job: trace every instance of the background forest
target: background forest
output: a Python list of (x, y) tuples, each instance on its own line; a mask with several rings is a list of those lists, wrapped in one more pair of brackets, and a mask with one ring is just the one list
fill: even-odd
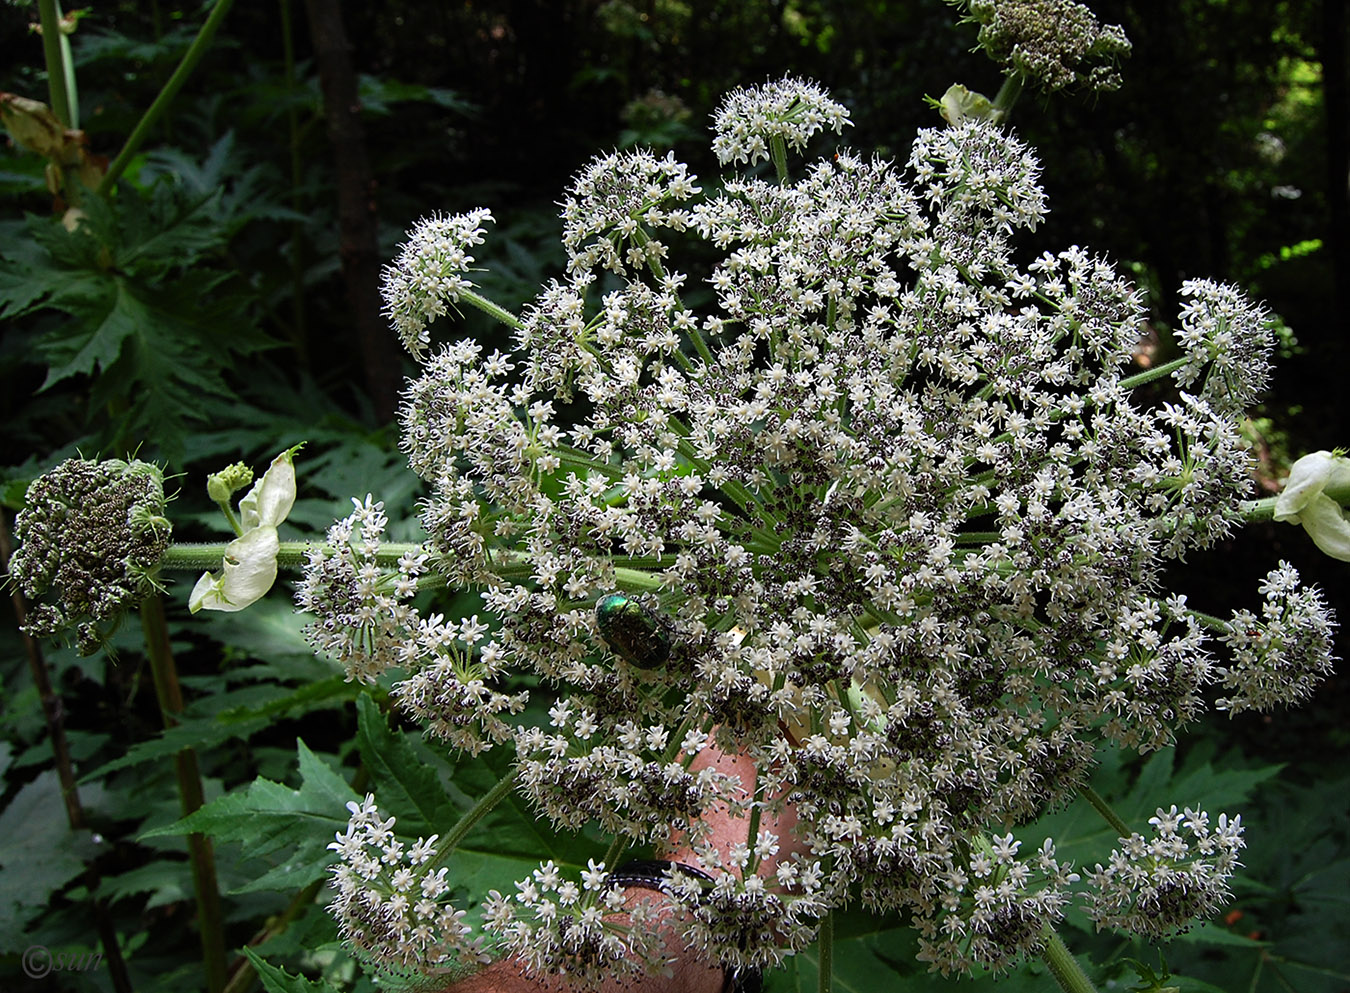
[[(357, 4), (323, 0), (235, 0), (183, 86), (129, 159), (117, 157), (217, 4), (100, 2), (82, 10), (70, 39), (87, 153), (121, 172), (114, 197), (86, 190), (80, 202), (98, 243), (70, 238), (43, 175), (48, 160), (12, 143), (0, 148), (0, 458), (7, 533), (32, 478), (75, 453), (157, 461), (171, 478), (176, 539), (221, 540), (204, 476), (238, 459), (258, 467), (300, 440), (300, 496), (282, 538), (317, 537), (367, 491), (384, 500), (395, 539), (413, 540), (418, 486), (398, 448), (394, 415), (408, 362), (379, 311), (378, 272), (418, 216), (490, 206), (498, 223), (477, 255), (484, 294), (517, 308), (564, 265), (557, 202), (567, 181), (597, 150), (643, 145), (676, 152), (702, 178), (720, 174), (708, 148), (708, 116), (725, 90), (791, 73), (819, 81), (854, 113), (841, 145), (905, 159), (916, 128), (941, 123), (925, 100), (956, 82), (992, 94), (999, 76), (944, 0), (562, 0)], [(458, 800), (492, 770), (465, 758), (451, 783), (419, 781), (426, 744), (414, 728), (394, 725), (304, 644), (289, 596), (280, 589), (245, 613), (190, 619), (184, 573), (162, 598), (183, 698), (179, 707), (157, 699), (141, 628), (126, 623), (106, 651), (88, 656), (22, 639), (14, 622), (0, 625), (0, 978), (4, 990), (257, 989), (257, 968), (236, 955), (248, 943), (275, 968), (368, 990), (314, 897), (345, 800), (373, 780)], [(1140, 361), (1164, 361), (1182, 281), (1199, 275), (1238, 284), (1288, 325), (1272, 386), (1249, 429), (1261, 468), (1253, 487), (1271, 495), (1299, 454), (1350, 444), (1342, 405), (1350, 364), (1345, 317), (1350, 286), (1347, 28), (1345, 0), (1099, 0), (1097, 17), (1123, 26), (1134, 47), (1119, 90), (1091, 97), (1025, 95), (1011, 124), (1040, 157), (1051, 213), (1020, 252), (1078, 244), (1107, 255), (1145, 288), (1154, 320)], [(1070, 921), (1066, 939), (1112, 988), (1345, 993), (1350, 979), (1350, 680), (1336, 675), (1300, 709), (1206, 719), (1176, 747), (1103, 771), (1124, 809), (1143, 808), (1160, 785), (1242, 814), (1250, 843), (1230, 913), (1156, 951)], [(1288, 559), (1348, 617), (1346, 566), (1321, 556), (1301, 530), (1274, 523), (1254, 526), (1189, 562), (1207, 573), (1215, 601), (1242, 604), (1276, 559)], [(858, 913), (837, 924), (836, 989), (871, 990), (883, 968), (907, 991), (951, 986), (919, 971), (905, 928)], [(48, 90), (35, 4), (0, 5), (0, 91), (46, 102)], [(187, 812), (179, 787), (190, 768), (205, 802), (231, 794), (239, 803), (210, 823), (219, 906), (198, 907), (185, 837), (166, 828)], [(566, 845), (537, 831), (523, 806), (501, 822), (503, 874)], [(19, 958), (30, 945), (93, 953), (110, 940), (122, 948), (98, 967), (25, 977)], [(505, 350), (510, 337), (476, 310), (433, 330), (441, 341), (469, 334)], [(768, 978), (769, 990), (816, 988), (810, 954)], [(1000, 990), (1049, 989), (1042, 966), (1028, 966), (1000, 980)], [(264, 780), (300, 790), (268, 808)], [(268, 972), (269, 989), (303, 989), (292, 981)]]

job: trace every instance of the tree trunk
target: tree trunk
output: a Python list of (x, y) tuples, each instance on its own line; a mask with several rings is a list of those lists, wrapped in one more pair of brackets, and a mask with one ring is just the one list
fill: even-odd
[(329, 137), (334, 150), (339, 213), (341, 262), (368, 390), (377, 416), (383, 422), (394, 418), (398, 394), (399, 362), (395, 340), (382, 319), (379, 294), (380, 262), (377, 248), (375, 190), (361, 124), (356, 75), (338, 0), (306, 0)]

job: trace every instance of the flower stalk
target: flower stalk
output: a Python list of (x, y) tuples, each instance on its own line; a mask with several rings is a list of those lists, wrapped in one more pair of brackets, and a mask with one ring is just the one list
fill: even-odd
[[(223, 990), (227, 979), (223, 919), (212, 842), (202, 833), (191, 833), (187, 840), (198, 913), (198, 929), (202, 949), (206, 989), (211, 993)], [(141, 608), (142, 625), (157, 697), (166, 730), (177, 726), (184, 704), (171, 648), (163, 602), (160, 596), (154, 594), (144, 601)], [(179, 791), (182, 816), (186, 817), (202, 807), (204, 799), (196, 752), (186, 747), (174, 756), (174, 768)]]
[(1043, 932), (1045, 944), (1041, 954), (1042, 961), (1046, 963), (1063, 993), (1097, 993), (1096, 987), (1055, 930), (1047, 926)]
[(73, 87), (73, 68), (70, 63), (68, 44), (63, 43), (64, 37), (61, 27), (61, 13), (58, 0), (39, 0), (38, 7), (42, 35), (44, 58), (48, 81), (49, 103), (54, 116), (67, 128), (79, 128), (74, 112)]
[(195, 38), (173, 73), (135, 126), (99, 183), (96, 192), (103, 197), (111, 191), (159, 120), (167, 110), (174, 98), (195, 69), (197, 64), (209, 48), (214, 35), (231, 8), (234, 0), (217, 0)]

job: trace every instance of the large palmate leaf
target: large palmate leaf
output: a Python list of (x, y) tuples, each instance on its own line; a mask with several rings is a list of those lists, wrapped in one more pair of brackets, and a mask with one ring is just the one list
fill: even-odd
[(291, 893), (319, 877), (335, 857), (326, 849), (330, 839), (347, 827), (348, 815), (344, 805), (359, 798), (343, 780), (309, 750), (302, 741), (297, 741), (301, 787), (297, 789), (259, 777), (245, 790), (223, 796), (173, 824), (147, 831), (142, 838), (199, 832), (219, 840), (240, 842), (246, 856), (269, 859), (272, 868), (237, 891), (242, 892), (276, 890)]
[(180, 460), (189, 428), (212, 418), (211, 403), (224, 404), (233, 396), (223, 377), (235, 357), (252, 353), (268, 343), (251, 318), (252, 294), (226, 266), (218, 265), (235, 225), (218, 189), (200, 194), (167, 179), (142, 192), (124, 183), (115, 199), (86, 196), (81, 217), (68, 228), (55, 219), (29, 216), (20, 236), (4, 240), (0, 253), (0, 318), (15, 318), (41, 311), (62, 315), (35, 338), (34, 357), (47, 364), (43, 391), (76, 376), (91, 379), (90, 409), (116, 411), (114, 446), (132, 448), (143, 438), (153, 438), (170, 461)]
[(26, 924), (47, 905), (50, 898), (84, 869), (85, 859), (93, 855), (96, 848), (89, 831), (76, 832), (70, 828), (57, 773), (50, 769), (22, 788), (0, 814), (0, 953), (18, 952), (27, 943), (23, 939)]

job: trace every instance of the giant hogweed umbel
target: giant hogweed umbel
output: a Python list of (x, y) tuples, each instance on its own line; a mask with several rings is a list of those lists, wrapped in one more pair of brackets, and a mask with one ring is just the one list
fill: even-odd
[[(515, 779), (541, 815), (568, 829), (594, 822), (625, 844), (659, 846), (676, 833), (701, 838), (700, 813), (722, 802), (769, 814), (794, 805), (801, 821), (792, 839), (754, 830), (734, 851), (699, 850), (720, 881), (710, 890), (673, 878), (689, 944), (728, 965), (768, 964), (811, 940), (822, 915), (850, 900), (911, 915), (923, 957), (944, 971), (1005, 966), (1042, 947), (1067, 903), (1078, 898), (1100, 924), (1163, 933), (1222, 903), (1241, 842), (1239, 821), (1171, 808), (1085, 879), (1057, 860), (1051, 839), (1025, 853), (1006, 827), (1026, 822), (1084, 785), (1098, 744), (1157, 749), (1204, 709), (1207, 687), (1220, 685), (1226, 708), (1267, 707), (1302, 695), (1329, 666), (1331, 620), (1285, 564), (1267, 578), (1264, 614), (1239, 613), (1239, 627), (1198, 612), (1161, 582), (1163, 566), (1225, 535), (1242, 520), (1251, 477), (1237, 419), (1265, 381), (1272, 334), (1264, 311), (1233, 288), (1198, 279), (1185, 284), (1178, 360), (1143, 373), (1131, 362), (1144, 317), (1138, 294), (1107, 261), (1075, 246), (1019, 264), (1011, 236), (1036, 226), (1046, 208), (1035, 159), (1009, 132), (979, 121), (919, 133), (905, 167), (843, 151), (788, 180), (787, 150), (848, 116), (815, 85), (792, 79), (732, 94), (718, 113), (715, 146), (724, 163), (773, 159), (779, 177), (731, 176), (706, 196), (682, 163), (646, 152), (600, 155), (579, 173), (562, 206), (569, 268), (515, 318), (476, 293), (466, 249), (482, 242), (487, 211), (422, 221), (386, 275), (386, 304), (400, 337), (423, 365), (402, 406), (403, 448), (432, 491), (423, 511), (428, 559), (451, 587), (480, 590), (486, 622), (402, 614), (396, 630), (381, 628), (380, 592), (368, 584), (370, 643), (387, 638), (405, 672), (393, 695), (434, 734), (466, 749), (515, 748)], [(548, 862), (510, 896), (490, 894), (480, 934), (434, 926), (442, 901), (390, 903), (367, 805), (340, 843), (335, 910), (350, 939), (375, 959), (407, 965), (479, 950), (483, 936), (536, 969), (590, 979), (658, 955), (639, 932), (608, 923), (602, 862), (576, 879)], [(516, 350), (488, 354), (472, 340), (431, 348), (427, 321), (468, 302), (514, 328)], [(703, 240), (720, 256), (705, 278), (713, 301), (696, 311), (682, 300), (690, 279), (674, 261), (683, 239)], [(691, 758), (711, 740), (759, 760), (755, 784), (690, 771)], [(537, 676), (553, 703), (547, 726), (511, 723), (527, 694), (508, 692), (512, 672)], [(1176, 388), (1162, 401), (1138, 388), (1171, 374)], [(369, 505), (341, 527), (340, 540), (371, 515)], [(779, 850), (792, 851), (769, 876), (758, 871)], [(373, 549), (378, 529), (350, 547)]]

